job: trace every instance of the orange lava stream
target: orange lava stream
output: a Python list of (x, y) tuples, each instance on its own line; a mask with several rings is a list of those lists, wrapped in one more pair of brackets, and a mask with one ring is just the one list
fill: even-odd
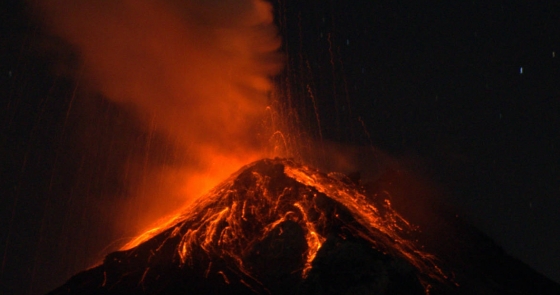
[[(375, 245), (380, 250), (395, 254), (405, 258), (410, 263), (418, 269), (427, 274), (433, 279), (441, 280), (448, 278), (436, 264), (436, 258), (432, 255), (419, 250), (413, 242), (402, 237), (401, 234), (411, 231), (415, 229), (411, 224), (395, 211), (391, 207), (389, 200), (384, 200), (385, 206), (378, 208), (362, 194), (355, 189), (340, 181), (320, 173), (306, 166), (295, 167), (291, 166), (286, 166), (285, 173), (299, 182), (316, 188), (321, 192), (325, 194), (344, 205), (349, 210), (359, 223), (367, 229), (367, 231), (354, 229), (356, 234)], [(391, 245), (395, 248), (389, 248), (383, 245)]]
[[(284, 160), (284, 175), (289, 179), (303, 185), (303, 188), (285, 187), (280, 191), (270, 191), (270, 177), (253, 171), (250, 176), (257, 186), (234, 185), (239, 173), (233, 175), (205, 196), (200, 198), (181, 214), (175, 216), (158, 226), (148, 231), (127, 245), (130, 248), (156, 235), (166, 229), (174, 227), (168, 238), (181, 235), (181, 239), (176, 249), (182, 265), (192, 264), (192, 253), (197, 247), (213, 257), (217, 256), (234, 263), (242, 274), (258, 283), (252, 274), (251, 267), (244, 264), (245, 259), (255, 244), (261, 242), (275, 230), (279, 230), (278, 236), (283, 234), (282, 229), (279, 225), (286, 221), (296, 222), (304, 231), (307, 247), (305, 255), (305, 265), (300, 274), (305, 278), (312, 268), (312, 263), (326, 238), (321, 231), (327, 221), (326, 213), (316, 208), (317, 191), (331, 198), (346, 207), (358, 224), (344, 224), (351, 232), (369, 242), (380, 251), (401, 257), (432, 279), (445, 280), (446, 276), (437, 266), (435, 257), (418, 249), (412, 241), (406, 239), (403, 234), (416, 229), (391, 208), (390, 202), (386, 200), (377, 205), (354, 187), (334, 178), (307, 167)], [(310, 212), (314, 213), (312, 218)]]

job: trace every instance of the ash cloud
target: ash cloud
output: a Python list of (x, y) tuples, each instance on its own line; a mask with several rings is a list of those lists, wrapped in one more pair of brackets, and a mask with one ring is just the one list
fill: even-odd
[(38, 2), (37, 6), (51, 29), (77, 47), (83, 58), (87, 80), (107, 97), (116, 102), (133, 105), (141, 115), (154, 121), (157, 126), (186, 146), (211, 146), (217, 150), (248, 149), (259, 149), (260, 142), (250, 130), (267, 105), (267, 93), (271, 88), (269, 77), (277, 73), (281, 65), (278, 52), (280, 41), (273, 23), (271, 6), (265, 2), (253, 0), (237, 1), (150, 1), (146, 0), (90, 1), (52, 0)]
[[(80, 55), (83, 70), (79, 73), (81, 82), (124, 108), (131, 108), (143, 121), (148, 132), (155, 130), (164, 134), (184, 153), (180, 164), (169, 167), (154, 167), (146, 175), (153, 178), (157, 175), (169, 186), (165, 190), (184, 197), (195, 197), (212, 187), (242, 165), (267, 155), (267, 139), (263, 126), (269, 93), (272, 89), (271, 77), (277, 74), (283, 65), (279, 50), (281, 42), (273, 21), (272, 5), (260, 0), (172, 0), (162, 1), (140, 0), (38, 0), (30, 3), (38, 17), (42, 19), (49, 31), (72, 45)], [(150, 183), (130, 183), (136, 186), (146, 186), (139, 200), (149, 218), (139, 218), (144, 226), (171, 208), (164, 208), (162, 196), (155, 197), (156, 190)]]

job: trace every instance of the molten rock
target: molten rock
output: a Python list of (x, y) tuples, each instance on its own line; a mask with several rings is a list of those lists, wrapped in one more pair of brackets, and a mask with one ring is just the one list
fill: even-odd
[[(246, 166), (199, 200), (187, 210), (133, 248), (109, 254), (101, 265), (78, 274), (50, 294), (301, 294), (459, 294), (461, 289), (445, 275), (433, 256), (421, 251), (408, 235), (415, 229), (392, 209), (389, 202), (368, 197), (348, 179), (339, 175), (327, 175), (288, 160), (266, 159)], [(493, 292), (485, 289), (488, 294), (507, 294), (503, 288)]]

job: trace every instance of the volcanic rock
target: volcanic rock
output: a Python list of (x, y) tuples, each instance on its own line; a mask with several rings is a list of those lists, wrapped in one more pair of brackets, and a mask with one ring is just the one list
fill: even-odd
[[(161, 230), (153, 232), (142, 242), (130, 249), (109, 254), (102, 264), (73, 276), (67, 283), (48, 294), (288, 294), (551, 294), (560, 294), (560, 287), (500, 251), (498, 247), (483, 238), (469, 240), (487, 242), (478, 259), (484, 263), (470, 263), (468, 257), (473, 251), (453, 253), (426, 253), (418, 242), (412, 238), (415, 228), (390, 207), (390, 202), (370, 196), (354, 182), (339, 175), (328, 175), (286, 159), (265, 159), (246, 166), (198, 200), (181, 214), (171, 219)], [(480, 265), (487, 268), (480, 271)], [(439, 254), (446, 259), (438, 259)], [(458, 256), (464, 259), (451, 259)]]

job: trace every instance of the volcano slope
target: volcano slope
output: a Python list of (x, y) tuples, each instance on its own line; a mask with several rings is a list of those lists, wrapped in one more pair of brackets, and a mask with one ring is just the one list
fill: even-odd
[[(263, 159), (244, 167), (158, 230), (154, 230), (130, 249), (109, 254), (102, 264), (73, 276), (67, 283), (48, 294), (332, 294), (559, 294), (560, 287), (504, 254), (492, 242), (486, 260), (496, 262), (490, 277), (469, 264), (468, 253), (447, 254), (443, 257), (463, 256), (467, 258), (439, 261), (434, 255), (423, 252), (414, 237), (415, 228), (390, 207), (390, 202), (369, 196), (349, 179), (339, 174), (326, 174), (286, 159)], [(449, 275), (462, 279), (458, 283)]]

